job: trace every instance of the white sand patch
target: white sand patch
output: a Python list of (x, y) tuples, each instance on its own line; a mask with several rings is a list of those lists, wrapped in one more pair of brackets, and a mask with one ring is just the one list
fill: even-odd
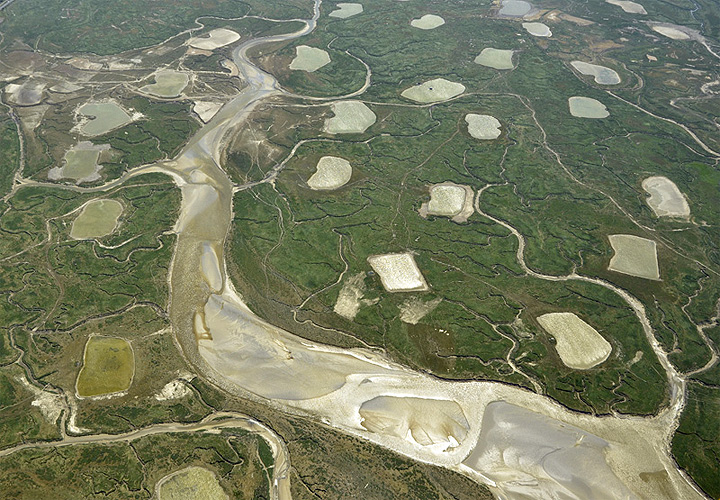
[(353, 320), (363, 305), (372, 305), (378, 302), (379, 298), (373, 300), (363, 299), (364, 294), (366, 290), (365, 279), (365, 273), (361, 272), (346, 280), (339, 294), (333, 310), (337, 314), (349, 320)]
[(468, 131), (473, 138), (484, 140), (493, 140), (498, 138), (501, 133), (501, 123), (494, 117), (490, 115), (472, 114), (467, 114), (465, 120), (468, 125)]
[(357, 101), (341, 101), (332, 104), (333, 117), (326, 120), (324, 126), (324, 131), (331, 134), (352, 133), (362, 133), (376, 121), (377, 117), (364, 103)]
[(333, 11), (329, 15), (330, 17), (339, 18), (343, 19), (351, 17), (363, 12), (363, 8), (362, 4), (358, 3), (339, 3), (335, 5), (339, 8)]
[(390, 435), (408, 440), (421, 446), (441, 445), (441, 449), (455, 448), (458, 444), (464, 441), (470, 427), (461, 407), (454, 401), (448, 400), (428, 399), (409, 397), (379, 396), (361, 404), (359, 411), (362, 420), (361, 425), (371, 432)]
[(372, 268), (379, 276), (385, 289), (390, 292), (424, 291), (428, 289), (428, 286), (423, 275), (418, 267), (412, 254), (407, 253), (375, 255), (367, 257), (368, 262)]
[(598, 119), (609, 117), (609, 112), (605, 105), (593, 98), (574, 96), (568, 99), (570, 114), (575, 117)]
[(28, 382), (24, 375), (15, 378), (27, 389), (34, 394), (35, 398), (30, 404), (39, 409), (44, 418), (51, 424), (55, 424), (59, 418), (61, 414), (66, 408), (64, 399), (61, 394), (57, 394), (45, 391), (38, 388)]
[(552, 33), (548, 26), (542, 23), (538, 22), (525, 22), (527, 23), (522, 23), (522, 27), (530, 34), (534, 36), (541, 37), (551, 37)]
[(429, 190), (431, 199), (420, 206), (419, 213), (424, 218), (429, 215), (450, 217), (454, 222), (461, 223), (466, 222), (469, 217), (475, 212), (472, 203), (474, 193), (471, 187), (457, 184), (448, 181), (440, 184), (432, 185)]
[(639, 498), (626, 487), (616, 473), (618, 466), (606, 457), (612, 450), (611, 443), (574, 425), (558, 421), (536, 412), (504, 401), (494, 401), (487, 405), (482, 420), (476, 448), (463, 462), (492, 481), (502, 485), (506, 498), (529, 499), (580, 499), (587, 500), (635, 499)]
[(204, 101), (195, 101), (194, 103), (193, 110), (204, 123), (206, 123), (210, 121), (220, 109), (224, 105), (220, 102)]
[(689, 34), (675, 27), (668, 26), (664, 25), (652, 25), (651, 28), (658, 33), (663, 35), (674, 40), (687, 40), (691, 38)]
[(189, 395), (191, 391), (184, 380), (177, 379), (170, 382), (163, 387), (161, 391), (153, 397), (158, 401), (166, 401), (170, 400), (181, 399)]
[(202, 244), (201, 271), (203, 276), (210, 289), (214, 292), (219, 292), (223, 286), (223, 278), (217, 253), (211, 244), (206, 242)]
[(435, 309), (442, 301), (441, 297), (436, 298), (429, 301), (424, 301), (418, 297), (411, 297), (399, 306), (400, 312), (400, 320), (409, 324), (415, 325), (422, 319)]
[(313, 72), (330, 63), (331, 59), (326, 51), (318, 48), (302, 45), (296, 47), (296, 56), (288, 67), (292, 70), (300, 70), (309, 72)]
[(349, 181), (352, 175), (352, 168), (349, 162), (345, 159), (339, 157), (329, 156), (323, 156), (318, 162), (316, 168), (316, 172), (308, 179), (307, 183), (310, 188), (314, 190), (332, 190), (343, 186)]
[(592, 327), (573, 313), (569, 312), (550, 313), (540, 316), (536, 319), (546, 331), (555, 338), (556, 342), (555, 348), (564, 364), (573, 369), (585, 370), (593, 367), (605, 361), (611, 353), (612, 348), (609, 342)]
[(368, 352), (360, 350), (345, 350), (324, 346), (316, 349), (310, 346), (307, 340), (296, 337), (280, 329), (256, 320), (244, 305), (228, 302), (218, 295), (211, 295), (205, 307), (205, 322), (211, 334), (198, 340), (199, 353), (217, 371), (253, 393), (265, 398), (297, 401), (321, 397), (337, 390), (346, 385), (350, 374), (379, 373), (386, 376), (393, 374), (392, 370), (367, 360)]
[(593, 76), (596, 83), (604, 85), (615, 85), (620, 83), (621, 81), (619, 74), (613, 69), (602, 66), (580, 61), (572, 61), (571, 64), (577, 71), (584, 75)]
[(217, 190), (210, 185), (186, 184), (181, 186), (181, 190), (186, 209), (177, 220), (175, 226), (175, 231), (182, 232), (188, 223), (200, 214), (206, 211), (212, 212), (213, 206), (220, 201)]
[(481, 52), (474, 60), (474, 63), (499, 70), (504, 70), (513, 69), (514, 67), (512, 60), (514, 52), (513, 50), (490, 48), (484, 48)]
[(434, 29), (445, 24), (445, 20), (441, 17), (436, 15), (430, 14), (426, 14), (419, 18), (411, 20), (410, 25), (413, 27), (425, 30), (429, 30)]
[(217, 28), (219, 29), (214, 29), (204, 36), (194, 37), (188, 40), (187, 44), (192, 47), (204, 50), (213, 50), (230, 44), (235, 42), (241, 38), (239, 34), (231, 30), (223, 28)]
[(615, 253), (611, 259), (608, 269), (617, 272), (633, 276), (654, 280), (659, 280), (660, 276), (657, 258), (656, 242), (655, 241), (632, 235), (622, 234), (608, 236), (611, 245)]
[(621, 7), (626, 13), (647, 15), (647, 13), (644, 7), (640, 4), (632, 1), (624, 0), (606, 0), (607, 3), (613, 5)]
[(675, 217), (688, 218), (690, 214), (690, 209), (686, 198), (673, 181), (663, 176), (656, 176), (647, 178), (642, 181), (642, 188), (650, 195), (646, 200), (647, 203), (658, 217)]
[(465, 86), (459, 83), (449, 81), (443, 78), (437, 78), (408, 88), (401, 93), (402, 97), (421, 103), (428, 103), (444, 101), (462, 94), (465, 90)]

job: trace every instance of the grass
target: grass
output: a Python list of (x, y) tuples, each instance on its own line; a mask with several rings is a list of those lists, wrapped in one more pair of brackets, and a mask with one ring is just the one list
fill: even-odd
[(171, 433), (143, 437), (126, 443), (94, 444), (58, 448), (49, 454), (47, 450), (28, 449), (0, 459), (5, 472), (0, 480), (0, 486), (7, 496), (20, 499), (32, 499), (52, 490), (52, 497), (57, 499), (86, 498), (101, 496), (110, 498), (147, 499), (151, 497), (156, 484), (163, 476), (190, 466), (201, 466), (219, 477), (223, 489), (233, 498), (251, 500), (269, 497), (269, 486), (260, 461), (253, 454), (261, 438), (236, 430), (224, 430), (216, 435), (201, 433)]
[[(286, 19), (311, 17), (309, 3), (298, 0), (268, 3), (257, 0), (218, 0), (210, 4), (202, 5), (188, 2), (181, 4), (168, 0), (162, 0), (153, 4), (152, 9), (126, 0), (108, 5), (97, 0), (88, 1), (74, 0), (70, 2), (32, 0), (21, 7), (15, 6), (4, 11), (5, 21), (4, 31), (9, 39), (20, 39), (29, 44), (50, 52), (63, 53), (73, 52), (103, 55), (113, 54), (136, 48), (154, 45), (186, 29), (195, 27), (195, 19), (202, 16), (214, 16), (234, 18), (249, 14), (265, 17)], [(113, 29), (112, 36), (108, 36), (108, 29)], [(139, 25), (137, 19), (144, 19)]]

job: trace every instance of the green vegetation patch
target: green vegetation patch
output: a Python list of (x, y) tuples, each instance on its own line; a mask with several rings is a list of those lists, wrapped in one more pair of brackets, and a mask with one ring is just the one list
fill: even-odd
[[(261, 461), (257, 456), (260, 438), (239, 429), (227, 428), (216, 434), (196, 432), (180, 433), (163, 433), (146, 436), (127, 442), (77, 445), (51, 449), (26, 449), (0, 459), (3, 474), (0, 478), (0, 489), (6, 497), (21, 500), (34, 500), (40, 498), (52, 498), (58, 500), (74, 500), (80, 498), (98, 498), (136, 500), (153, 498), (154, 487), (160, 479), (180, 469), (191, 467), (201, 467), (209, 472), (233, 500), (261, 500), (269, 498), (270, 481)], [(182, 498), (202, 500), (202, 496), (189, 495)]]
[(132, 382), (135, 368), (135, 362), (132, 348), (126, 340), (118, 337), (107, 337), (93, 336), (87, 341), (83, 361), (83, 365), (78, 375), (77, 384), (77, 394), (82, 397), (88, 397), (115, 393), (127, 390)]

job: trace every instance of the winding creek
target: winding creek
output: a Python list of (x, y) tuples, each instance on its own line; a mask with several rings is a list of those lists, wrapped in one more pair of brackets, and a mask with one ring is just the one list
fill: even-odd
[[(499, 499), (543, 498), (594, 499), (691, 499), (704, 497), (678, 469), (670, 454), (670, 442), (684, 404), (685, 382), (669, 362), (656, 339), (641, 303), (627, 292), (605, 281), (576, 275), (549, 276), (533, 272), (524, 261), (524, 237), (509, 224), (482, 212), (477, 196), (474, 207), (479, 214), (507, 228), (518, 241), (517, 260), (528, 275), (548, 281), (581, 280), (605, 287), (619, 295), (634, 311), (665, 371), (671, 388), (671, 405), (654, 417), (611, 416), (600, 417), (572, 412), (550, 399), (524, 389), (495, 382), (446, 381), (408, 369), (371, 350), (337, 348), (310, 342), (268, 323), (251, 312), (227, 277), (223, 248), (232, 222), (233, 185), (219, 162), (227, 140), (262, 100), (285, 94), (275, 79), (252, 64), (247, 51), (262, 44), (290, 40), (312, 32), (319, 17), (321, 0), (315, 0), (314, 17), (295, 33), (254, 39), (241, 44), (233, 53), (234, 61), (248, 86), (199, 130), (176, 159), (141, 168), (97, 190), (107, 190), (136, 175), (158, 170), (171, 176), (182, 191), (181, 211), (175, 227), (178, 238), (170, 269), (170, 319), (183, 355), (199, 374), (232, 394), (264, 403), (275, 410), (310, 416), (340, 431), (368, 440), (411, 458), (455, 470), (489, 486)], [(97, 442), (125, 441), (160, 432), (186, 432), (238, 427), (257, 432), (271, 443), (276, 461), (273, 498), (290, 499), (287, 451), (279, 437), (253, 419), (236, 414), (216, 414), (195, 425), (164, 424), (118, 436), (70, 436), (52, 446)], [(360, 95), (369, 84), (370, 70), (364, 88), (350, 95)], [(4, 456), (21, 448), (15, 447), (0, 453)]]

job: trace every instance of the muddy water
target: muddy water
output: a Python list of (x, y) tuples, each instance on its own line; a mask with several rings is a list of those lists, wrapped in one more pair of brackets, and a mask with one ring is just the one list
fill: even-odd
[[(451, 468), (487, 484), (501, 498), (600, 498), (610, 498), (622, 491), (626, 498), (703, 498), (682, 477), (668, 453), (668, 440), (682, 405), (682, 382), (673, 383), (673, 406), (654, 418), (598, 417), (573, 413), (546, 397), (500, 383), (443, 381), (412, 371), (368, 350), (344, 350), (312, 343), (273, 326), (251, 313), (228, 281), (222, 249), (232, 221), (232, 184), (218, 162), (227, 135), (238, 128), (259, 101), (281, 92), (276, 80), (250, 63), (246, 52), (257, 45), (296, 38), (312, 31), (319, 14), (320, 0), (316, 0), (314, 17), (300, 32), (248, 41), (234, 50), (234, 61), (248, 86), (193, 137), (177, 159), (158, 166), (181, 186), (183, 199), (176, 227), (178, 238), (170, 274), (170, 318), (184, 355), (204, 377), (231, 392), (292, 413), (309, 414), (339, 430), (369, 440), (414, 459)], [(375, 420), (366, 423), (360, 409), (367, 415), (370, 406)], [(593, 480), (598, 467), (603, 469), (603, 481)], [(520, 434), (502, 430), (513, 426), (524, 429)], [(643, 325), (647, 322), (643, 312), (636, 308)], [(677, 375), (668, 371), (669, 380)]]

